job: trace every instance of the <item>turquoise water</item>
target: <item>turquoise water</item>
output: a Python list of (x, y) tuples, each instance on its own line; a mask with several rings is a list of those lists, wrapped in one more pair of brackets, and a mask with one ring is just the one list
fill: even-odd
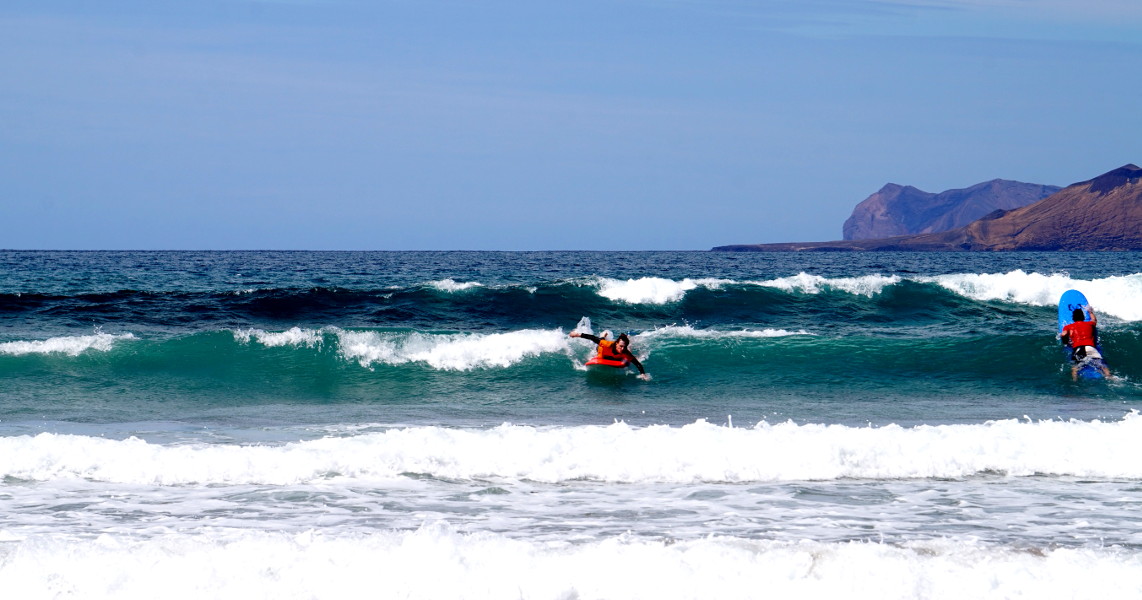
[[(337, 597), (341, 583), (367, 582), (384, 595), (419, 597), (749, 597), (747, 582), (765, 574), (791, 593), (859, 589), (870, 597), (954, 597), (959, 585), (979, 586), (977, 597), (1007, 597), (1002, 580), (1045, 595), (1097, 589), (1108, 598), (1139, 593), (1142, 534), (1138, 528), (1142, 440), (1142, 256), (1134, 254), (721, 253), (251, 252), (0, 252), (0, 584), (43, 591), (48, 581), (88, 597), (157, 593), (173, 579), (198, 577), (207, 598), (251, 586), (290, 597)], [(1082, 289), (1099, 313), (1102, 345), (1116, 381), (1073, 383), (1054, 334), (1057, 297), (1069, 288)], [(593, 345), (567, 336), (571, 330), (626, 332), (652, 379), (593, 375), (582, 367)], [(639, 570), (678, 573), (671, 583), (626, 587)], [(360, 556), (391, 564), (379, 576)]]
[[(1134, 254), (1080, 255), (603, 253), (65, 253), (17, 252), (3, 255), (4, 322), (0, 335), (0, 381), (4, 382), (3, 409), (12, 423), (28, 418), (87, 423), (164, 420), (192, 423), (253, 413), (275, 424), (264, 409), (281, 416), (281, 423), (341, 423), (341, 409), (361, 418), (407, 423), (494, 425), (506, 420), (541, 425), (611, 422), (682, 425), (698, 418), (862, 424), (971, 422), (1012, 416), (1096, 418), (1115, 415), (1140, 396), (1135, 386), (1074, 386), (1062, 373), (1053, 327), (1054, 299), (1067, 286), (1105, 287), (1103, 341), (1116, 373), (1136, 381), (1142, 348), (1132, 310), (1140, 299)], [(591, 351), (588, 343), (563, 339), (586, 316), (596, 330), (628, 331), (654, 379), (594, 381), (577, 368)], [(1073, 401), (1075, 396), (1099, 398), (1094, 404)]]

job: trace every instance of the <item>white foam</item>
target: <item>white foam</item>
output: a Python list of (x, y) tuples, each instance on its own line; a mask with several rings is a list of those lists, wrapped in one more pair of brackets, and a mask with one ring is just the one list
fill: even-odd
[(814, 335), (806, 330), (789, 331), (791, 330), (767, 328), (759, 329), (728, 330), (696, 329), (688, 325), (679, 326), (675, 325), (659, 328), (639, 334), (636, 339), (648, 341), (663, 338), (685, 338), (711, 340), (753, 338), (771, 338)]
[(0, 354), (16, 355), (41, 354), (65, 354), (71, 356), (77, 356), (89, 350), (105, 352), (111, 350), (118, 341), (136, 339), (132, 333), (118, 334), (96, 333), (91, 335), (79, 336), (66, 336), (50, 338), (46, 340), (22, 341), (16, 341), (0, 343)]
[(1056, 306), (1062, 293), (1069, 289), (1077, 289), (1083, 292), (1099, 315), (1110, 315), (1126, 321), (1142, 321), (1142, 274), (1136, 274), (1089, 280), (1075, 279), (1065, 274), (1053, 274), (1047, 275), (1018, 270), (1000, 274), (963, 274), (918, 278), (918, 281), (935, 283), (958, 294), (980, 301), (1003, 301), (1035, 306)]
[(483, 286), (483, 284), (476, 282), (457, 282), (450, 278), (431, 282), (427, 285), (441, 291), (450, 292), (460, 292)]
[(653, 277), (644, 277), (637, 279), (621, 280), (601, 277), (597, 283), (600, 295), (613, 301), (619, 301), (631, 304), (664, 304), (681, 300), (688, 291), (701, 287), (715, 289), (734, 282), (729, 280), (719, 279), (685, 279), (678, 281)]
[(1002, 473), (1013, 477), (1039, 474), (1099, 478), (1142, 478), (1142, 417), (1134, 413), (1116, 422), (1049, 421), (1035, 422), (1010, 420), (971, 425), (857, 428), (835, 425), (760, 424), (751, 428), (730, 428), (701, 421), (682, 427), (655, 426), (636, 429), (625, 424), (546, 428), (505, 425), (486, 430), (414, 427), (270, 446), (196, 445), (163, 446), (134, 439), (121, 441), (73, 435), (46, 434), (0, 438), (0, 475), (29, 480), (79, 479), (152, 485), (213, 484), (288, 484), (324, 481), (329, 478), (370, 480), (399, 478), (403, 473), (421, 473), (442, 478), (524, 480), (552, 483), (580, 480), (635, 483), (760, 482), (845, 479), (965, 478), (984, 473)]
[(284, 332), (268, 332), (258, 329), (241, 329), (233, 332), (235, 340), (241, 343), (249, 343), (253, 340), (267, 347), (280, 347), (284, 346), (301, 347), (315, 347), (321, 345), (323, 338), (321, 330), (305, 329), (294, 327)]
[(422, 362), (436, 369), (465, 371), (478, 368), (507, 367), (546, 353), (569, 353), (568, 337), (560, 330), (524, 330), (491, 334), (434, 334), (336, 330), (341, 355), (366, 367), (381, 364), (397, 365), (412, 362)]
[(0, 567), (0, 584), (13, 599), (30, 600), (64, 597), (99, 598), (346, 598), (361, 597), (428, 599), (622, 599), (793, 598), (909, 599), (1094, 598), (1115, 600), (1142, 596), (1142, 559), (1137, 551), (1114, 548), (1048, 548), (1029, 551), (968, 541), (939, 540), (904, 544), (787, 542), (719, 536), (675, 542), (621, 535), (580, 543), (530, 541), (489, 533), (466, 534), (436, 522), (412, 531), (377, 531), (366, 534), (332, 534), (317, 530), (299, 533), (246, 530), (216, 530), (142, 537), (108, 533), (91, 539), (59, 534), (37, 536), (13, 543)]
[(796, 292), (810, 294), (817, 294), (830, 289), (871, 297), (882, 292), (884, 288), (899, 283), (902, 278), (895, 276), (871, 275), (847, 278), (829, 278), (803, 273), (793, 276), (766, 281), (754, 282), (758, 285), (775, 288), (790, 292)]
[[(1016, 270), (1006, 273), (985, 274), (969, 273), (909, 278), (913, 281), (938, 285), (952, 292), (977, 301), (1000, 301), (1035, 306), (1055, 306), (1064, 291), (1074, 288), (1082, 291), (1100, 315), (1110, 315), (1126, 321), (1142, 321), (1142, 274), (1136, 274), (1087, 280), (1073, 278), (1064, 273), (1044, 274)], [(800, 272), (798, 275), (751, 283), (755, 285), (780, 289), (789, 292), (816, 294), (826, 290), (835, 290), (870, 297), (882, 293), (884, 289), (905, 280), (897, 276), (871, 275), (847, 278), (830, 278)]]
[[(1038, 274), (1016, 270), (1008, 273), (986, 274), (970, 273), (908, 278), (915, 282), (936, 284), (963, 296), (982, 301), (1005, 301), (1038, 306), (1055, 305), (1062, 293), (1068, 289), (1080, 289), (1097, 309), (1125, 320), (1142, 320), (1142, 274), (1087, 280), (1075, 279), (1065, 274)], [(595, 283), (600, 295), (611, 300), (635, 304), (663, 304), (680, 301), (688, 292), (698, 288), (717, 289), (730, 285), (752, 285), (773, 288), (793, 293), (816, 294), (830, 290), (871, 297), (881, 293), (887, 288), (905, 281), (903, 277), (874, 274), (856, 277), (831, 278), (803, 273), (769, 280), (740, 282), (726, 279), (690, 279), (674, 280), (652, 277), (624, 280), (601, 278)]]
[(1075, 282), (1065, 275), (1045, 275), (1017, 270), (1003, 274), (957, 274), (917, 278), (917, 281), (934, 283), (963, 296), (982, 301), (1003, 301), (1040, 306), (1056, 304), (1063, 291), (1072, 288)]
[(599, 294), (609, 299), (634, 304), (664, 304), (681, 300), (690, 291), (700, 288), (716, 290), (726, 286), (746, 284), (779, 289), (783, 291), (816, 294), (826, 290), (836, 290), (870, 297), (882, 292), (884, 288), (899, 283), (902, 279), (896, 276), (871, 275), (846, 278), (830, 278), (802, 273), (797, 275), (770, 280), (743, 282), (726, 279), (709, 278), (674, 280), (653, 277), (625, 280), (602, 278), (598, 280)]

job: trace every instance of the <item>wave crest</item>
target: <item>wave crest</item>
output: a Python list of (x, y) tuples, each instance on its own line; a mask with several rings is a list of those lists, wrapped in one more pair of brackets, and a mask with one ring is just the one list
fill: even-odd
[(569, 348), (566, 335), (560, 330), (523, 330), (503, 333), (485, 334), (470, 333), (429, 335), (417, 332), (401, 334), (368, 331), (351, 331), (337, 330), (340, 352), (345, 359), (356, 362), (365, 367), (381, 364), (396, 365), (412, 362), (422, 362), (436, 369), (461, 371), (489, 367), (508, 367), (529, 358), (552, 352), (567, 352)]
[(16, 341), (0, 343), (0, 354), (19, 356), (33, 354), (63, 354), (74, 357), (90, 350), (104, 352), (111, 351), (118, 341), (137, 339), (132, 333), (116, 334), (97, 333), (92, 335), (78, 336), (63, 336), (50, 338), (46, 340)]
[(620, 422), (611, 425), (540, 428), (505, 424), (488, 430), (433, 427), (408, 427), (270, 446), (200, 445), (162, 446), (133, 438), (119, 441), (82, 436), (49, 434), (0, 438), (0, 455), (8, 457), (0, 467), (0, 476), (27, 480), (86, 479), (112, 482), (169, 485), (202, 484), (290, 484), (316, 482), (331, 478), (386, 480), (412, 473), (457, 480), (523, 480), (550, 483), (584, 480), (623, 483), (755, 482), (854, 479), (964, 478), (991, 473), (1019, 476), (1041, 475), (1104, 478), (1142, 478), (1142, 466), (1133, 458), (1142, 452), (1142, 416), (1133, 413), (1116, 422), (1006, 420), (972, 425), (853, 427), (834, 425), (760, 424), (751, 428), (737, 428), (698, 421), (682, 427), (658, 426), (636, 428)]
[(644, 277), (636, 279), (622, 280), (606, 278), (600, 279), (597, 284), (600, 295), (610, 300), (632, 304), (664, 304), (680, 301), (688, 291), (702, 287), (710, 289), (716, 289), (735, 282), (730, 280), (718, 279), (685, 279), (678, 281), (654, 277)]

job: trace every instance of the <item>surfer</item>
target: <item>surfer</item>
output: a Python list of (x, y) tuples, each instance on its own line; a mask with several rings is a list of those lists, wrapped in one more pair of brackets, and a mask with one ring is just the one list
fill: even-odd
[(619, 335), (615, 341), (605, 339), (606, 335), (599, 337), (589, 334), (572, 331), (569, 337), (576, 338), (584, 338), (597, 344), (598, 357), (610, 360), (626, 360), (633, 364), (638, 370), (641, 375), (637, 376), (642, 379), (649, 379), (643, 366), (629, 349), (630, 338), (624, 333)]
[(1074, 310), (1072, 314), (1073, 323), (1066, 325), (1060, 335), (1062, 341), (1072, 348), (1072, 379), (1077, 380), (1078, 372), (1083, 365), (1089, 364), (1099, 370), (1105, 378), (1110, 379), (1110, 372), (1097, 348), (1097, 317), (1093, 309), (1088, 304), (1087, 308), (1091, 317), (1088, 322), (1081, 307)]

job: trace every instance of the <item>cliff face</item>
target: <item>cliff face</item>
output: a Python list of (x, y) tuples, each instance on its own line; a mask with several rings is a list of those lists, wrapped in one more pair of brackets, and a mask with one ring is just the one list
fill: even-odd
[(723, 246), (713, 249), (728, 251), (842, 251), (865, 250), (961, 251), (970, 250), (985, 251), (1030, 250), (1043, 251), (1089, 251), (1142, 250), (1142, 170), (1131, 163), (1090, 180), (1074, 184), (1038, 202), (1011, 210), (997, 210), (963, 227), (944, 232), (902, 236), (871, 240)]
[(960, 229), (934, 235), (932, 240), (915, 239), (919, 243), (940, 241), (972, 250), (1142, 250), (1142, 168), (1129, 164), (1088, 181), (1077, 183), (1039, 202), (976, 221)]
[(996, 179), (964, 189), (950, 190), (936, 194), (923, 191), (911, 186), (888, 184), (857, 205), (843, 226), (843, 240), (880, 239), (902, 235), (941, 232), (964, 226), (998, 209), (1010, 210), (1034, 203), (1060, 190), (1059, 187)]

